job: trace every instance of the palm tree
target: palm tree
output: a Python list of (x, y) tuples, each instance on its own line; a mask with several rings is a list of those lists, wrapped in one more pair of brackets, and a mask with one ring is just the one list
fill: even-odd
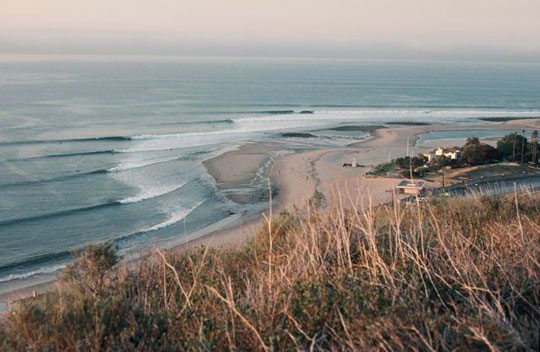
[(523, 138), (521, 140), (521, 162), (523, 165), (524, 161), (525, 145), (524, 141), (525, 135), (525, 131), (523, 128), (522, 132), (522, 136)]
[(515, 153), (516, 149), (517, 135), (517, 131), (515, 131), (514, 134), (513, 144), (512, 157), (512, 162), (515, 162)]

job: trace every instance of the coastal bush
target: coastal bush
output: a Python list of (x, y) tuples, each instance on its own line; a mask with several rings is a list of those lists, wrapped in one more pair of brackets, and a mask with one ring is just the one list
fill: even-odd
[(84, 292), (88, 290), (94, 295), (101, 294), (104, 289), (107, 289), (107, 276), (110, 271), (118, 262), (119, 258), (115, 244), (111, 241), (108, 242), (88, 245), (78, 256), (75, 252), (77, 259), (71, 263), (65, 268), (61, 281), (73, 287), (76, 286)]
[(308, 201), (308, 205), (312, 208), (318, 209), (324, 205), (326, 201), (326, 199), (323, 193), (317, 190), (315, 190), (313, 194), (309, 199)]
[(368, 172), (368, 174), (375, 175), (386, 175), (387, 173), (396, 169), (396, 163), (392, 161), (393, 162), (389, 162), (381, 164), (377, 166), (372, 170)]
[(425, 202), (387, 205), (371, 208), (357, 204), (350, 209), (334, 204), (296, 214), (284, 212), (262, 225), (262, 229), (245, 245), (232, 249), (193, 248), (187, 251), (159, 251), (134, 265), (116, 264), (117, 253), (112, 245), (89, 247), (66, 271), (57, 290), (22, 302), (6, 316), (0, 328), (0, 347), (5, 350), (376, 350), (511, 350), (520, 351), (539, 350), (540, 339), (540, 195), (522, 194), (495, 197), (443, 198)]
[(397, 158), (395, 161), (396, 165), (404, 169), (414, 168), (416, 167), (423, 166), (426, 162), (427, 159), (420, 155), (420, 156), (409, 157), (409, 156)]

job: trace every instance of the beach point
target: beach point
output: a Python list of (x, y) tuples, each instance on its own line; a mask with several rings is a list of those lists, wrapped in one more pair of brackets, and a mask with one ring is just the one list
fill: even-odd
[(540, 351), (540, 20), (540, 2), (531, 0), (377, 1), (154, 0), (150, 1), (2, 0), (0, 7), (0, 351)]

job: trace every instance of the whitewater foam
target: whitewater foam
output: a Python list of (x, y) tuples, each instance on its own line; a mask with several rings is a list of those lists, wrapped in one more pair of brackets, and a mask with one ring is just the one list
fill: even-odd
[(118, 172), (135, 169), (149, 166), (157, 164), (164, 163), (172, 161), (179, 159), (179, 156), (171, 156), (173, 157), (160, 158), (156, 158), (131, 161), (108, 169), (107, 168), (107, 172), (113, 173)]
[[(236, 123), (247, 123), (276, 122), (281, 121), (285, 122), (300, 121), (311, 122), (315, 120), (333, 120), (337, 122), (342, 119), (347, 120), (378, 118), (390, 121), (400, 118), (428, 119), (433, 123), (433, 117), (442, 118), (455, 118), (459, 119), (489, 117), (536, 117), (540, 116), (540, 110), (528, 110), (524, 111), (516, 110), (478, 109), (402, 109), (395, 109), (324, 109), (313, 111), (313, 114), (306, 114), (296, 113), (288, 115), (280, 115), (258, 116), (244, 117), (232, 119)], [(449, 121), (440, 121), (442, 123)], [(310, 124), (304, 127), (312, 126)]]
[(14, 280), (18, 280), (27, 278), (35, 276), (41, 274), (50, 274), (60, 270), (66, 267), (66, 264), (58, 264), (56, 265), (48, 266), (39, 268), (39, 269), (19, 274), (11, 274), (4, 277), (0, 278), (0, 283), (6, 282)]
[(134, 203), (163, 196), (167, 194), (175, 191), (181, 188), (188, 183), (187, 181), (178, 185), (174, 185), (160, 189), (156, 190), (153, 189), (145, 190), (136, 196), (126, 198), (118, 201), (119, 203), (123, 204), (127, 204)]
[(237, 135), (244, 134), (246, 138), (253, 138), (262, 133), (271, 133), (285, 130), (289, 131), (297, 129), (309, 129), (335, 125), (341, 122), (378, 123), (390, 122), (406, 118), (415, 121), (419, 121), (448, 123), (485, 117), (514, 117), (523, 118), (540, 116), (540, 110), (530, 110), (524, 111), (520, 110), (458, 109), (430, 109), (373, 109), (341, 110), (318, 110), (308, 114), (299, 113), (263, 115), (233, 118), (231, 128), (223, 129), (216, 131), (176, 133), (168, 134), (153, 134), (139, 135), (131, 137), (132, 141), (139, 141), (140, 143), (127, 149), (116, 150), (117, 152), (128, 153), (177, 149), (230, 142), (238, 139)]
[[(181, 221), (185, 218), (205, 202), (206, 201), (201, 201), (192, 207), (187, 209), (183, 209), (174, 213), (164, 221), (156, 224), (150, 227), (123, 237), (118, 238), (115, 240), (122, 240), (137, 234), (141, 234), (155, 231), (175, 224)], [(42, 274), (52, 274), (66, 267), (66, 263), (62, 263), (49, 266), (43, 266), (38, 269), (18, 274), (10, 274), (0, 278), (0, 283), (8, 282), (14, 280), (19, 280), (28, 278)]]
[(172, 225), (177, 223), (181, 221), (185, 218), (206, 201), (201, 201), (196, 205), (188, 209), (183, 209), (173, 214), (167, 219), (165, 221), (161, 222), (141, 231), (138, 231), (138, 233), (146, 233), (155, 231)]

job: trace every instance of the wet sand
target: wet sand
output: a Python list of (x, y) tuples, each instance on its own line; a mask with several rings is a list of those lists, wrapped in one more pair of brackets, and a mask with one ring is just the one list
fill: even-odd
[(258, 174), (271, 159), (271, 158), (279, 153), (280, 149), (279, 145), (265, 142), (263, 143), (251, 142), (245, 144), (234, 150), (226, 152), (218, 157), (212, 158), (203, 162), (208, 172), (216, 181), (217, 186), (228, 198), (237, 203), (242, 204), (248, 204), (263, 200), (265, 195), (261, 194), (261, 190), (253, 187), (251, 183), (257, 178)]

